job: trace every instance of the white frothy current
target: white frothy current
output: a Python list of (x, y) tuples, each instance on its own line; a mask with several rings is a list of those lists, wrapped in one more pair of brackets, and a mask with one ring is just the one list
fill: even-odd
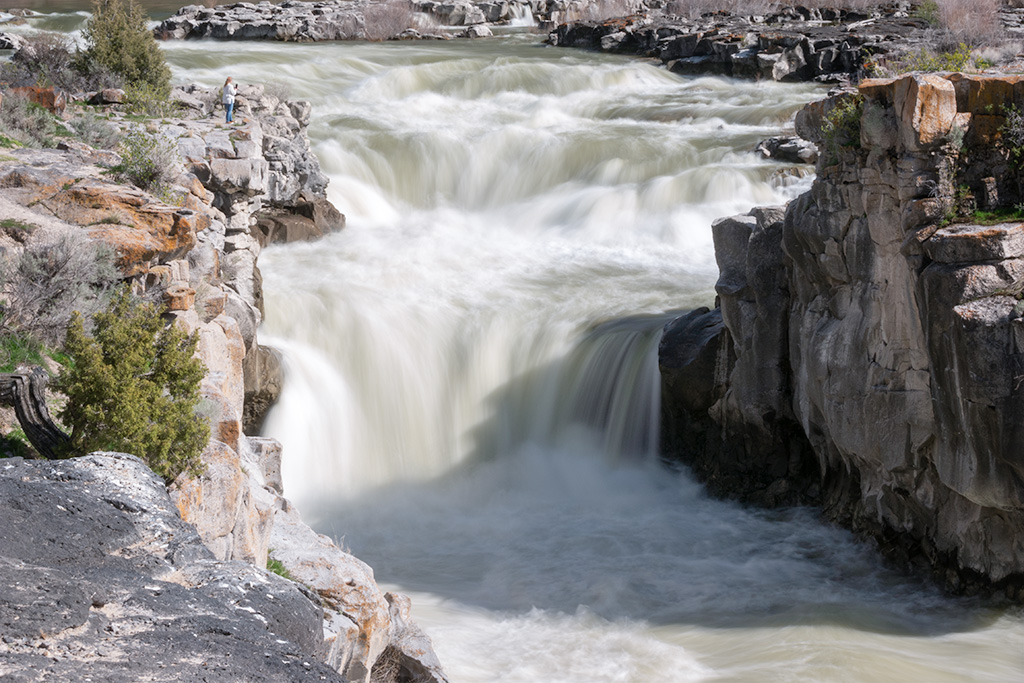
[(872, 550), (802, 510), (762, 512), (707, 498), (685, 473), (669, 473), (655, 462), (657, 401), (656, 342), (667, 311), (711, 303), (716, 272), (710, 234), (712, 219), (790, 198), (807, 181), (753, 157), (756, 140), (774, 133), (814, 91), (811, 87), (678, 78), (643, 61), (543, 48), (513, 36), (497, 43), (280, 46), (261, 44), (171, 44), (173, 63), (213, 86), (230, 74), (242, 82), (280, 81), (314, 103), (316, 151), (332, 180), (329, 196), (350, 218), (347, 230), (317, 243), (268, 249), (260, 259), (268, 298), (264, 338), (286, 351), (286, 389), (265, 430), (285, 444), (285, 487), (309, 517), (373, 565), (379, 580), (414, 597), (416, 619), (429, 631), (453, 681), (1011, 681), (1023, 671), (1021, 614), (942, 597), (931, 587), (885, 570)]

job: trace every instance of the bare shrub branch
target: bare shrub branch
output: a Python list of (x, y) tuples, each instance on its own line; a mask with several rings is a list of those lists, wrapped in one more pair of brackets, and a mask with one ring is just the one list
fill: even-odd
[(947, 46), (962, 43), (975, 47), (1001, 42), (1007, 36), (999, 15), (1002, 0), (972, 0), (968, 2), (961, 0), (936, 0), (940, 21), (948, 35)]
[(62, 342), (72, 316), (77, 310), (86, 320), (105, 306), (108, 292), (119, 277), (112, 250), (91, 240), (83, 233), (69, 232), (57, 237), (28, 244), (20, 254), (5, 264), (4, 293), (7, 299), (0, 322), (0, 331), (28, 333), (50, 347), (58, 347)]

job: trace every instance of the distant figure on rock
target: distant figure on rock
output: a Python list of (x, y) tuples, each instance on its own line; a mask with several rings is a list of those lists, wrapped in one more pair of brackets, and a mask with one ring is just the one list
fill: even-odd
[(226, 112), (226, 122), (230, 124), (233, 120), (233, 111), (237, 89), (231, 76), (226, 79), (223, 89), (223, 95), (222, 99)]

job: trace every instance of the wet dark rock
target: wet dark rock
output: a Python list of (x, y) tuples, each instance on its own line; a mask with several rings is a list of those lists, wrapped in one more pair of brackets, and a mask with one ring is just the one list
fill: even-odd
[(555, 46), (584, 48), (658, 58), (674, 72), (682, 74), (718, 74), (736, 77), (769, 79), (779, 81), (841, 81), (863, 72), (866, 60), (913, 48), (927, 39), (930, 30), (926, 23), (908, 16), (909, 3), (897, 2), (875, 8), (869, 13), (846, 10), (822, 10), (799, 7), (785, 8), (766, 16), (734, 15), (724, 11), (705, 14), (698, 18), (674, 16), (653, 8), (630, 17), (595, 21), (573, 21), (559, 24), (549, 35), (548, 42)]
[(817, 146), (813, 143), (795, 136), (782, 136), (765, 139), (758, 144), (755, 151), (764, 157), (778, 161), (795, 164), (814, 164), (819, 156)]
[(191, 526), (181, 521), (160, 480), (135, 457), (117, 454), (99, 454), (65, 461), (0, 460), (0, 606), (0, 668), (6, 681), (68, 680), (139, 681), (159, 680), (270, 681), (343, 680), (335, 671), (317, 659), (323, 648), (322, 609), (293, 583), (241, 562), (216, 562)]

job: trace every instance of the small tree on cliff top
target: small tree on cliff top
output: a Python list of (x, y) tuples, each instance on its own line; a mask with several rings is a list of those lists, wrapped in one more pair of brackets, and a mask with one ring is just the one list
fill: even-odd
[(199, 457), (209, 437), (209, 425), (194, 412), (199, 399), (199, 384), (204, 374), (203, 363), (193, 356), (198, 337), (186, 335), (174, 326), (165, 327), (157, 309), (152, 304), (134, 301), (127, 289), (121, 289), (106, 311), (96, 314), (94, 336), (86, 335), (80, 316), (76, 316), (69, 327), (65, 342), (65, 351), (71, 360), (59, 377), (57, 387), (67, 395), (67, 404), (59, 414), (63, 422), (71, 431), (73, 456), (97, 450), (114, 450), (138, 455), (156, 472), (169, 481), (185, 470), (196, 475), (201, 470)]
[(88, 64), (101, 67), (121, 78), (126, 86), (147, 86), (163, 97), (168, 95), (170, 90), (170, 72), (158, 43), (146, 25), (148, 18), (142, 7), (134, 0), (93, 0), (93, 15), (83, 32), (87, 47), (82, 55)]

